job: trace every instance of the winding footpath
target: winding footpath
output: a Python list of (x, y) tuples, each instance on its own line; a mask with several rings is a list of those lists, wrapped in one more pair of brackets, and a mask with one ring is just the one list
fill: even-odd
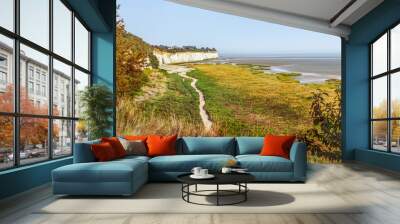
[(210, 131), (212, 127), (213, 124), (205, 108), (205, 98), (203, 93), (197, 88), (196, 84), (198, 80), (194, 78), (187, 75), (187, 73), (191, 71), (193, 69), (180, 65), (161, 65), (160, 68), (165, 70), (169, 73), (176, 73), (183, 78), (192, 80), (191, 85), (194, 90), (198, 93), (199, 97), (199, 114), (201, 118), (203, 124), (206, 131)]

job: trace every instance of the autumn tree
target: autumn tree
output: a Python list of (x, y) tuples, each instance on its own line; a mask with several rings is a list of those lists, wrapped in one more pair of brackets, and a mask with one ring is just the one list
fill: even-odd
[[(0, 146), (4, 148), (12, 148), (13, 144), (13, 120), (11, 116), (0, 116)], [(10, 85), (6, 87), (6, 92), (0, 94), (0, 110), (3, 112), (13, 112), (14, 104), (13, 87), (14, 86)]]
[[(372, 129), (374, 140), (381, 139), (386, 139), (387, 133), (387, 122), (385, 121), (380, 121), (376, 122), (373, 122), (372, 127)], [(387, 100), (382, 100), (377, 106), (373, 107), (373, 118), (385, 118), (388, 116), (387, 113)]]
[[(20, 120), (20, 148), (24, 149), (26, 145), (35, 145), (40, 144), (44, 145), (47, 141), (48, 131), (48, 119), (43, 118), (21, 117)], [(1, 127), (0, 132), (0, 146), (7, 148), (13, 148), (13, 121), (12, 116), (0, 116), (0, 123)], [(41, 105), (36, 105), (30, 100), (25, 88), (21, 87), (20, 90), (20, 105), (21, 111), (25, 114), (47, 114), (48, 107)], [(0, 94), (0, 107), (2, 111), (7, 112), (13, 112), (14, 102), (13, 92), (14, 92), (12, 85), (9, 85), (4, 93)], [(56, 138), (58, 135), (59, 129), (55, 126), (53, 134), (53, 138)]]
[(148, 63), (152, 62), (154, 64), (158, 64), (153, 60), (155, 59), (150, 57), (152, 54), (152, 48), (141, 39), (126, 31), (125, 28), (124, 21), (118, 17), (116, 28), (116, 57), (117, 79), (117, 96), (119, 97), (132, 96), (139, 91), (142, 85), (148, 80), (147, 76), (143, 72), (144, 68), (146, 67)]
[[(386, 139), (387, 135), (388, 135), (387, 131), (388, 129), (387, 125), (388, 125), (387, 121), (374, 121), (373, 124), (372, 128), (374, 140), (378, 140), (378, 139), (382, 140)], [(387, 106), (387, 100), (382, 100), (378, 105), (373, 107), (373, 118), (386, 118), (390, 115), (388, 115)], [(390, 124), (391, 126), (391, 134), (392, 142), (398, 142), (400, 137), (400, 121), (394, 120), (392, 120)], [(400, 117), (400, 101), (397, 99), (392, 99), (391, 102), (391, 117), (396, 118)]]

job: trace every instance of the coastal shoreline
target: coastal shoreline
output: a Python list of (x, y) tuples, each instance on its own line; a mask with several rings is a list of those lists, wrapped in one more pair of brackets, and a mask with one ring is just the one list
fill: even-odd
[(270, 68), (265, 70), (264, 71), (264, 72), (269, 73), (298, 73), (299, 75), (295, 77), (293, 77), (301, 83), (320, 83), (324, 82), (328, 80), (341, 80), (341, 75), (333, 74), (326, 74), (307, 72), (302, 72), (294, 70), (289, 70), (282, 66), (270, 66)]
[(341, 80), (341, 73), (340, 58), (332, 57), (284, 57), (221, 57), (217, 59), (209, 60), (202, 63), (213, 64), (211, 63), (222, 64), (251, 65), (260, 67), (266, 73), (297, 73), (300, 75), (293, 77), (301, 83), (321, 83), (330, 80)]

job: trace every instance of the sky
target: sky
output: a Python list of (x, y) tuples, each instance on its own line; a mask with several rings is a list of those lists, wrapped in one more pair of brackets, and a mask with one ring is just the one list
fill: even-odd
[(118, 14), (124, 19), (127, 30), (132, 33), (140, 37), (147, 42), (154, 45), (180, 46), (187, 45), (194, 45), (198, 47), (215, 47), (221, 55), (264, 56), (293, 55), (309, 55), (340, 56), (341, 42), (339, 37), (260, 21), (245, 18), (186, 6), (162, 0), (117, 0), (120, 7)]

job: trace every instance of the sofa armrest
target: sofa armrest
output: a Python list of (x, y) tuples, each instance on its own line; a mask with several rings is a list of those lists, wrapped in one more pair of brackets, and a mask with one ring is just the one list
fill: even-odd
[(302, 142), (294, 142), (292, 146), (290, 152), (290, 159), (293, 163), (294, 168), (293, 175), (295, 181), (306, 181), (307, 159), (306, 144)]
[(91, 150), (91, 145), (94, 144), (100, 143), (99, 139), (94, 141), (91, 141), (79, 143), (75, 143), (74, 148), (73, 159), (73, 163), (78, 163), (95, 162), (96, 160)]

